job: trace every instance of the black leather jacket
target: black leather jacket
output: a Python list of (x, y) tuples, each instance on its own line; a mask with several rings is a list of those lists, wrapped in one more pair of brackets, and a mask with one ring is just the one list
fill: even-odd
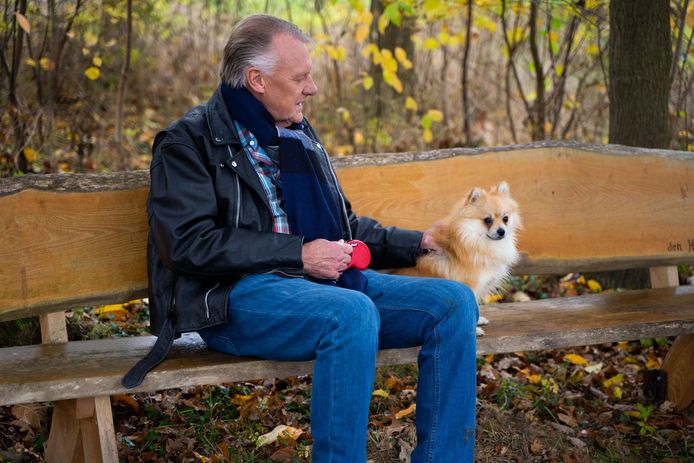
[[(192, 331), (227, 322), (227, 297), (234, 283), (243, 275), (270, 272), (290, 277), (304, 277), (301, 255), (303, 236), (272, 233), (272, 217), (267, 199), (257, 174), (243, 151), (221, 93), (218, 88), (208, 102), (195, 108), (155, 137), (150, 173), (151, 187), (148, 202), (150, 231), (148, 245), (149, 295), (152, 333), (158, 334), (167, 315), (175, 318), (177, 332)], [(344, 239), (360, 239), (368, 245), (372, 254), (371, 268), (392, 268), (413, 265), (422, 236), (421, 232), (381, 226), (371, 218), (356, 216), (342, 193), (327, 156), (311, 126), (306, 122), (306, 134), (315, 141), (315, 154), (325, 159), (324, 167), (335, 180), (334, 192), (343, 210)]]

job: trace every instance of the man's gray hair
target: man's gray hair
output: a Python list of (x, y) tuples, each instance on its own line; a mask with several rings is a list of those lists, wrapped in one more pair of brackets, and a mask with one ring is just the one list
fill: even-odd
[(275, 35), (283, 33), (288, 34), (304, 43), (308, 43), (312, 40), (300, 29), (292, 23), (273, 16), (262, 14), (253, 14), (242, 19), (234, 28), (224, 48), (224, 54), (220, 68), (220, 77), (222, 82), (234, 88), (243, 87), (246, 83), (245, 71), (250, 66), (255, 67), (266, 73), (272, 71), (276, 63), (277, 59), (271, 48), (272, 40)]

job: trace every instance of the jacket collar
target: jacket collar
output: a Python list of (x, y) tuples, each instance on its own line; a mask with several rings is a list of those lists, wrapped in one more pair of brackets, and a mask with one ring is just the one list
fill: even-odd
[(232, 118), (227, 108), (221, 92), (221, 85), (215, 91), (209, 100), (206, 109), (208, 126), (210, 133), (210, 137), (213, 144), (218, 146), (227, 144), (240, 144), (236, 131), (234, 127)]

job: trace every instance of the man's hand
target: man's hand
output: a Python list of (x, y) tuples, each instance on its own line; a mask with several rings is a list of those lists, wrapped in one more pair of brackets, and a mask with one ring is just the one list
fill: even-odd
[(443, 221), (436, 221), (429, 229), (424, 232), (420, 246), (421, 249), (426, 250), (432, 252), (439, 252), (443, 251), (440, 245), (436, 243), (433, 237), (435, 230), (443, 225)]
[(302, 257), (305, 273), (315, 278), (322, 279), (337, 280), (349, 264), (351, 260), (352, 246), (344, 242), (344, 240), (334, 241), (330, 241), (323, 239), (318, 239), (302, 245)]

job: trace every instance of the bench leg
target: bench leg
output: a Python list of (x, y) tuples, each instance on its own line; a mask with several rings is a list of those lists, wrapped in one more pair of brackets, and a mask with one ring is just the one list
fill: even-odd
[(107, 463), (118, 462), (117, 448), (110, 401), (110, 396), (98, 396), (100, 397), (58, 401), (54, 403), (53, 419), (46, 451), (46, 459), (47, 463), (71, 462), (75, 463), (80, 462), (88, 463), (95, 462), (102, 462)]
[(669, 350), (663, 363), (663, 368), (667, 373), (667, 399), (675, 404), (676, 410), (682, 410), (688, 407), (690, 403), (694, 400), (694, 368), (692, 365), (692, 359), (694, 359), (694, 333), (678, 336)]

